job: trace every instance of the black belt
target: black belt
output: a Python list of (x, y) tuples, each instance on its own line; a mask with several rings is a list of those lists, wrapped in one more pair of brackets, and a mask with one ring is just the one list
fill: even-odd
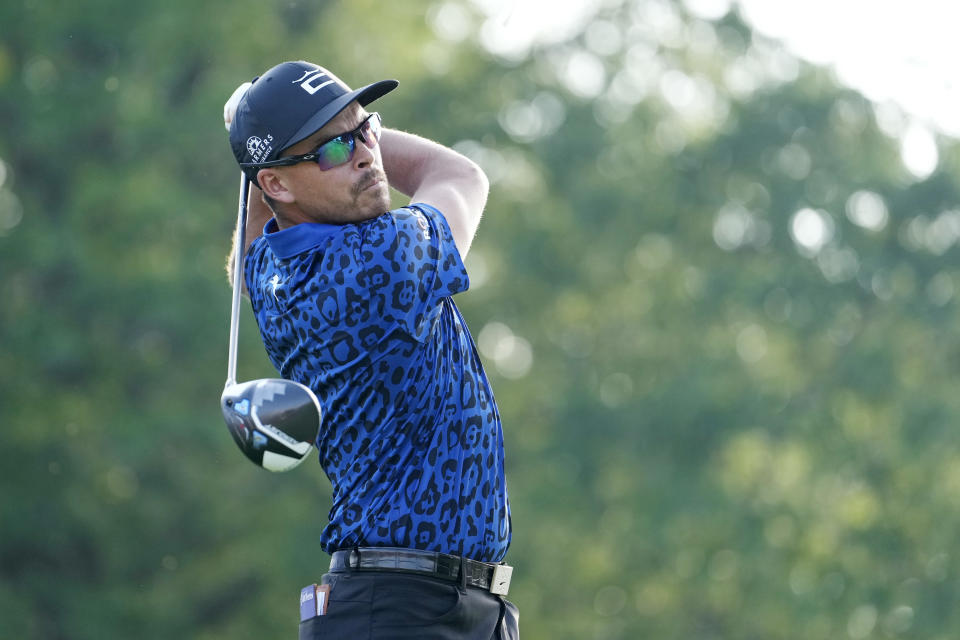
[(425, 575), (452, 581), (460, 581), (461, 561), (465, 574), (465, 583), (469, 586), (478, 587), (499, 595), (507, 595), (512, 574), (512, 567), (501, 563), (486, 563), (448, 554), (411, 549), (386, 547), (363, 547), (332, 552), (330, 572), (359, 571), (390, 571), (411, 573)]

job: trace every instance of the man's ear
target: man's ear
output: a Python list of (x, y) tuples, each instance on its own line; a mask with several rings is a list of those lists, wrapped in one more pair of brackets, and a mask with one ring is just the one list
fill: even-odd
[(286, 181), (280, 173), (271, 168), (260, 169), (257, 175), (257, 180), (263, 193), (275, 201), (287, 203), (292, 203), (294, 200), (293, 194), (287, 189)]

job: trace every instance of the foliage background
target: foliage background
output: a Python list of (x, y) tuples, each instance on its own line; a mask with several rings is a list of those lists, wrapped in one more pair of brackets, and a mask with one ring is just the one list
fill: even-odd
[[(323, 573), (324, 558), (316, 543), (329, 506), (328, 485), (316, 463), (275, 477), (244, 463), (227, 436), (217, 405), (224, 375), (230, 294), (221, 270), (235, 216), (237, 174), (220, 120), (222, 103), (236, 85), (283, 59), (308, 59), (328, 66), (353, 85), (394, 76), (402, 87), (379, 106), (388, 123), (454, 146), (483, 164), (493, 182), (492, 198), (469, 262), (474, 287), (458, 300), (486, 359), (504, 419), (515, 530), (513, 591), (527, 639), (955, 638), (960, 631), (957, 572), (960, 483), (957, 304), (960, 203), (957, 146), (940, 139), (937, 171), (920, 179), (903, 168), (897, 135), (904, 118), (837, 85), (828, 72), (794, 60), (776, 44), (752, 34), (735, 12), (711, 21), (667, 0), (609, 0), (575, 34), (516, 56), (494, 54), (483, 43), (499, 26), (472, 2), (145, 2), (20, 0), (0, 5), (0, 478), (0, 637), (21, 639), (294, 637), (296, 593)], [(242, 319), (240, 379), (272, 375), (248, 311)]]

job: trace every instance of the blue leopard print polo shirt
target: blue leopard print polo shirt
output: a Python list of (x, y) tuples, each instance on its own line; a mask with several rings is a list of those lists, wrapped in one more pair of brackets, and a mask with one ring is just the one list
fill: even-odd
[(316, 442), (320, 461), (333, 487), (332, 507), (320, 543), (325, 552), (357, 546), (393, 546), (451, 553), (482, 561), (502, 561), (511, 540), (510, 512), (504, 474), (503, 436), (498, 409), (470, 333), (451, 296), (468, 289), (468, 277), (445, 217), (430, 205), (415, 204), (357, 224), (331, 225), (306, 222), (280, 231), (272, 218), (248, 250), (243, 274), (268, 357), (283, 377), (308, 385), (317, 394), (323, 410), (322, 426)]

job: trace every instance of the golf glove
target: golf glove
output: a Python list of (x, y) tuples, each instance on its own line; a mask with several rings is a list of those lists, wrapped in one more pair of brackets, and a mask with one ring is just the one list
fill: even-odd
[(237, 87), (224, 105), (223, 114), (225, 127), (228, 132), (230, 130), (230, 126), (236, 112), (237, 107), (240, 100), (252, 83), (248, 82), (245, 82)]

